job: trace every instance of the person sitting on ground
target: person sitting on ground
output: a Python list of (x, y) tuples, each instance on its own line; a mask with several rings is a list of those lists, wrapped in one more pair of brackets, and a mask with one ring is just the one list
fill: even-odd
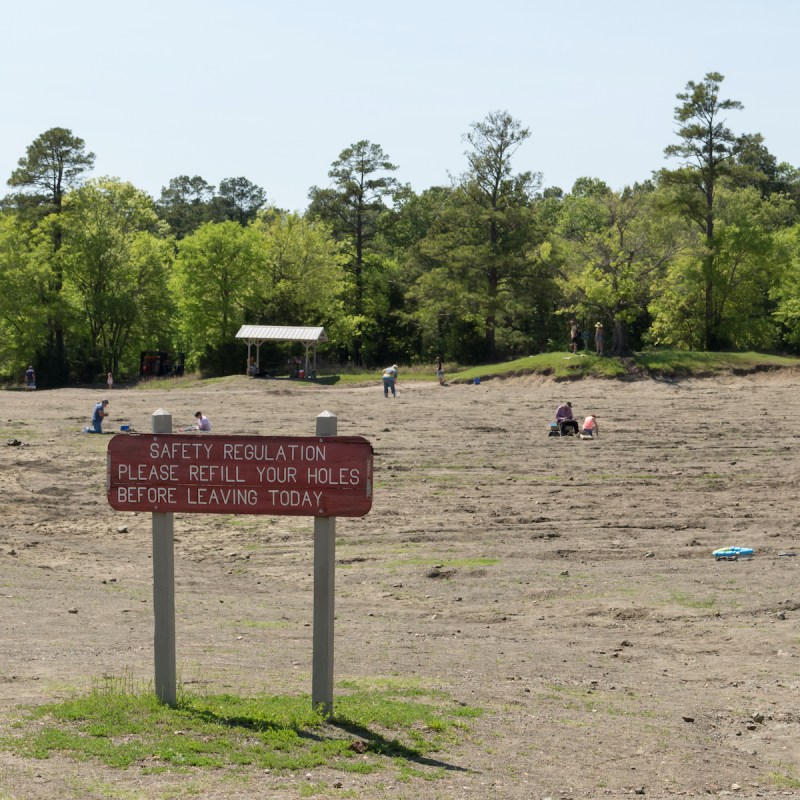
[(559, 428), (561, 435), (577, 435), (579, 431), (578, 421), (574, 419), (571, 402), (565, 401), (557, 407), (555, 414), (555, 418)]
[(599, 437), (599, 429), (596, 416), (589, 415), (584, 418), (583, 426), (580, 432), (581, 438), (592, 438), (595, 436)]
[(103, 420), (107, 415), (106, 408), (110, 402), (106, 399), (104, 399), (95, 405), (92, 418), (92, 427), (83, 428), (86, 433), (98, 433), (102, 434), (102, 424)]
[(203, 415), (201, 411), (197, 411), (194, 415), (197, 421), (196, 425), (197, 431), (203, 431), (210, 432), (212, 428), (210, 421), (207, 417)]

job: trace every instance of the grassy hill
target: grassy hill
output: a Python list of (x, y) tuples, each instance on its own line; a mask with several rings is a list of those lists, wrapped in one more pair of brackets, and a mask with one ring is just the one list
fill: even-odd
[[(582, 352), (574, 355), (562, 352), (538, 354), (504, 362), (462, 368), (446, 364), (446, 380), (450, 383), (471, 383), (477, 378), (484, 380), (530, 375), (549, 376), (556, 380), (570, 380), (590, 377), (614, 379), (706, 377), (716, 374), (748, 374), (760, 371), (800, 367), (800, 358), (754, 353), (719, 353), (660, 350), (636, 353), (626, 358), (603, 356)], [(319, 383), (368, 383), (380, 380), (381, 370), (332, 372), (320, 370)], [(435, 381), (433, 366), (405, 367), (401, 365), (400, 381)]]

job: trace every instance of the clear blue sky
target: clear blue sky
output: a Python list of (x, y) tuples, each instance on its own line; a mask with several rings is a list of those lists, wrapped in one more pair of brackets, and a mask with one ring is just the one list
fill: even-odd
[(797, 56), (800, 4), (794, 0), (674, 0), (668, 3), (626, 0), (556, 2), (535, 0), (370, 0), (139, 0), (125, 3), (106, 0), (40, 1), (5, 5), (0, 36), (1, 106), (0, 147), (0, 191), (28, 145), (42, 132), (56, 126), (70, 128), (97, 155), (94, 176), (109, 175), (126, 180), (156, 197), (173, 176), (200, 175), (213, 185), (227, 177), (243, 176), (265, 189), (272, 204), (303, 211), (311, 185), (329, 186), (328, 168), (345, 147), (363, 138), (380, 145), (398, 167), (396, 177), (419, 192), (465, 170), (463, 133), (493, 110), (506, 110), (530, 129), (532, 135), (515, 157), (516, 170), (542, 171), (545, 185), (568, 188), (583, 174), (603, 179), (615, 189), (645, 178), (665, 164), (662, 149), (674, 140), (675, 94), (713, 70), (725, 75), (722, 96), (742, 101), (746, 110), (729, 112), (728, 124), (736, 134), (760, 132), (776, 159), (800, 166), (800, 61)]

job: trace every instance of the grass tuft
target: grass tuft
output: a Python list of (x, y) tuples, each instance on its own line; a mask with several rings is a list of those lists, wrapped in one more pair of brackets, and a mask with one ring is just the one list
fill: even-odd
[(307, 770), (321, 766), (353, 772), (369, 773), (394, 763), (396, 768), (422, 770), (428, 778), (441, 767), (441, 761), (431, 762), (429, 755), (456, 742), (469, 721), (482, 711), (453, 701), (446, 693), (396, 681), (348, 682), (340, 684), (341, 693), (335, 700), (333, 719), (325, 721), (311, 706), (310, 697), (211, 695), (181, 694), (174, 709), (159, 703), (152, 692), (134, 689), (127, 680), (108, 679), (87, 694), (30, 709), (16, 725), (14, 734), (0, 739), (0, 748), (27, 758), (44, 759), (57, 752), (79, 761), (93, 759), (121, 770), (136, 766), (146, 770), (199, 768), (218, 769), (247, 766), (263, 770)]

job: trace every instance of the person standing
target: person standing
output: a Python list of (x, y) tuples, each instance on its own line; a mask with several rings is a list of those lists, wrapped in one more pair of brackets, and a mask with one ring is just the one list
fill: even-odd
[(35, 372), (33, 366), (30, 364), (26, 371), (24, 376), (25, 384), (27, 390), (36, 390), (36, 381)]
[(435, 365), (436, 373), (439, 385), (444, 385), (444, 374), (443, 365), (442, 361), (441, 356), (437, 356)]
[(196, 426), (198, 431), (211, 432), (212, 428), (210, 421), (207, 417), (203, 415), (201, 411), (197, 411), (194, 415), (197, 421)]
[(107, 415), (106, 408), (110, 402), (106, 399), (104, 399), (95, 405), (92, 418), (92, 427), (84, 429), (87, 433), (98, 433), (102, 434), (102, 426), (103, 420)]
[(396, 398), (396, 390), (395, 385), (399, 370), (398, 369), (398, 365), (395, 364), (384, 369), (382, 378), (383, 382), (384, 397), (388, 399), (389, 391), (391, 391), (393, 398)]
[(597, 322), (595, 326), (595, 337), (596, 355), (603, 355), (604, 343), (604, 337), (603, 326), (601, 322)]
[(574, 354), (577, 352), (579, 336), (579, 330), (577, 322), (573, 316), (570, 323), (570, 352)]
[(113, 376), (111, 372), (108, 372), (107, 377), (107, 386), (109, 390), (113, 390)]

